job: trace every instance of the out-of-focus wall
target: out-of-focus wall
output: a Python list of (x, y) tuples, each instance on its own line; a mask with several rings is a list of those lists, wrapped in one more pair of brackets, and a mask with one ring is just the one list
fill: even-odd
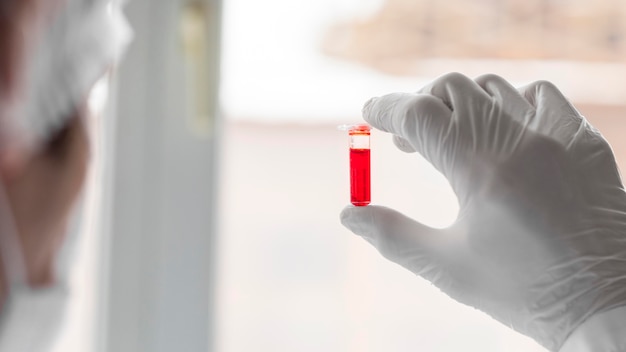
[(583, 1), (513, 0), (504, 1), (496, 0), (386, 0), (378, 12), (365, 19), (357, 18), (337, 23), (330, 29), (322, 47), (327, 54), (363, 63), (384, 71), (399, 74), (411, 73), (416, 60), (431, 58), (542, 60), (606, 61), (623, 62), (626, 57), (626, 3), (618, 0)]

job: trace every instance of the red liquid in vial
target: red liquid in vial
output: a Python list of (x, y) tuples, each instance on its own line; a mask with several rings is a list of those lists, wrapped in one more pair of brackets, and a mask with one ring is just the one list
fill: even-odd
[(354, 149), (350, 148), (350, 172), (351, 194), (351, 203), (356, 206), (367, 206), (370, 202), (370, 149)]

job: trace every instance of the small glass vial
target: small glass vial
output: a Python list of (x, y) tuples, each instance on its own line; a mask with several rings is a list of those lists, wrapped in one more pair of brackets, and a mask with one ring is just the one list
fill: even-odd
[(341, 129), (348, 131), (349, 135), (350, 176), (351, 203), (356, 206), (365, 206), (371, 203), (370, 186), (371, 186), (370, 175), (370, 133), (371, 127), (365, 123), (356, 125), (340, 126)]

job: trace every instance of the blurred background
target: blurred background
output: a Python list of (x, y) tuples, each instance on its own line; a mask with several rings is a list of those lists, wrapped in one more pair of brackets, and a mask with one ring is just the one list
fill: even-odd
[[(91, 209), (74, 278), (74, 303), (57, 351), (414, 351), (544, 351), (540, 346), (470, 307), (456, 303), (421, 278), (382, 258), (372, 247), (339, 225), (339, 211), (349, 203), (347, 135), (336, 130), (337, 124), (359, 122), (361, 105), (371, 97), (397, 91), (413, 91), (442, 74), (455, 70), (472, 77), (491, 72), (502, 76), (518, 86), (542, 79), (553, 81), (610, 142), (621, 166), (626, 165), (626, 87), (626, 3), (618, 0), (473, 0), (295, 0), (157, 1), (133, 0), (125, 7), (136, 37), (122, 66), (102, 85), (109, 98), (95, 132), (100, 138), (92, 184)], [(372, 202), (393, 207), (431, 226), (445, 227), (455, 219), (458, 204), (445, 179), (417, 155), (403, 154), (394, 148), (390, 136), (375, 131), (372, 136)]]

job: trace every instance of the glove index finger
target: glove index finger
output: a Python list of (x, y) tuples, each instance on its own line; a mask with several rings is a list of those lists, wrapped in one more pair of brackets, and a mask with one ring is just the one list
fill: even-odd
[(452, 118), (452, 112), (441, 99), (428, 94), (404, 93), (393, 93), (380, 97), (370, 99), (364, 106), (362, 111), (364, 120), (377, 129), (391, 133), (403, 140), (404, 147), (400, 149), (407, 151), (416, 151), (421, 154), (437, 168), (443, 171), (444, 167), (443, 160), (449, 152), (450, 143), (455, 143), (450, 138)]

